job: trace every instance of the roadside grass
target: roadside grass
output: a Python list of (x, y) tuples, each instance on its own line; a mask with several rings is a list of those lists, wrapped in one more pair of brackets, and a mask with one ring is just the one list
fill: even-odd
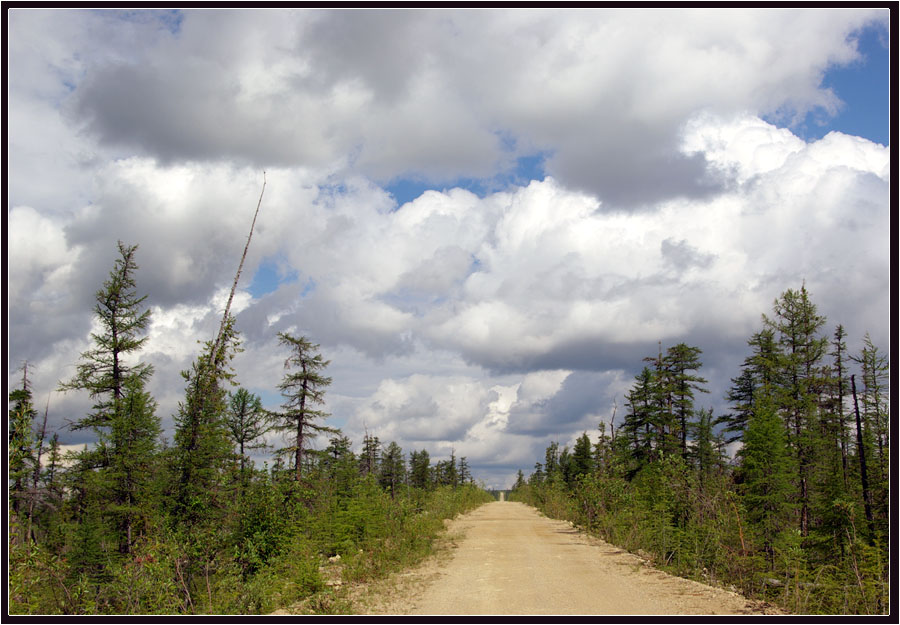
[[(456, 488), (443, 487), (427, 492), (419, 492), (407, 499), (395, 499), (384, 512), (388, 512), (360, 534), (364, 539), (344, 544), (341, 552), (329, 557), (319, 554), (317, 574), (322, 584), (303, 596), (278, 593), (278, 600), (267, 603), (268, 611), (283, 614), (327, 615), (344, 614), (366, 614), (368, 602), (375, 596), (389, 596), (394, 594), (393, 588), (402, 584), (398, 575), (418, 565), (453, 541), (445, 533), (445, 522), (494, 499), (490, 494), (474, 486), (465, 486)], [(275, 572), (267, 583), (270, 590), (283, 585), (290, 572)], [(371, 511), (378, 510), (378, 506), (366, 507)]]

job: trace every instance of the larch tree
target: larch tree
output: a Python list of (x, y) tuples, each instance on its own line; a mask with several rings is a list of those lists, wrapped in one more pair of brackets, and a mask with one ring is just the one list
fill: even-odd
[(284, 363), (287, 371), (279, 385), (284, 401), (282, 405), (283, 411), (277, 414), (276, 430), (286, 433), (291, 438), (291, 445), (281, 449), (279, 453), (293, 455), (295, 480), (300, 482), (303, 469), (304, 451), (310, 439), (323, 432), (336, 433), (335, 429), (323, 425), (317, 422), (330, 415), (316, 408), (324, 403), (325, 389), (333, 381), (322, 373), (329, 363), (318, 351), (319, 345), (312, 343), (304, 337), (297, 337), (283, 332), (278, 334), (280, 343), (290, 349), (291, 353)]
[(754, 401), (759, 392), (773, 393), (778, 387), (778, 379), (781, 355), (780, 348), (771, 329), (764, 329), (754, 334), (747, 342), (751, 349), (751, 355), (746, 358), (741, 366), (741, 374), (731, 380), (732, 384), (725, 397), (733, 407), (733, 412), (716, 418), (716, 425), (725, 425), (722, 431), (726, 433), (725, 442), (730, 443), (741, 439), (753, 410)]
[(793, 452), (798, 473), (799, 528), (804, 538), (809, 532), (810, 481), (815, 459), (815, 436), (817, 436), (819, 397), (825, 386), (821, 362), (827, 350), (828, 339), (819, 335), (820, 330), (825, 323), (825, 317), (818, 315), (816, 307), (810, 300), (807, 290), (804, 285), (799, 291), (787, 290), (774, 302), (772, 319), (763, 315), (764, 325), (776, 333), (783, 355), (780, 359), (780, 381), (782, 385), (778, 405), (789, 430), (788, 443)]
[(185, 399), (180, 403), (174, 419), (176, 428), (171, 458), (172, 492), (171, 529), (181, 543), (184, 555), (183, 566), (179, 564), (180, 585), (184, 603), (191, 611), (195, 610), (194, 598), (204, 596), (197, 580), (202, 574), (208, 583), (211, 562), (224, 544), (223, 523), (232, 500), (232, 493), (227, 478), (233, 455), (233, 448), (225, 418), (227, 395), (225, 387), (234, 377), (229, 363), (239, 348), (233, 317), (228, 314), (218, 339), (206, 341), (204, 350), (182, 374), (186, 382)]
[(864, 439), (872, 446), (872, 470), (871, 474), (873, 491), (877, 494), (878, 506), (881, 510), (880, 514), (887, 520), (889, 491), (890, 404), (889, 375), (890, 367), (888, 357), (873, 344), (870, 335), (866, 333), (859, 356), (852, 358), (862, 369), (859, 402), (861, 406)]
[(655, 438), (654, 433), (656, 408), (653, 402), (653, 392), (654, 380), (653, 373), (650, 368), (645, 366), (635, 379), (635, 383), (626, 395), (625, 406), (627, 410), (622, 428), (623, 440), (627, 440), (630, 451), (630, 456), (634, 463), (628, 472), (631, 476), (653, 459)]
[(229, 363), (239, 349), (239, 342), (233, 317), (229, 316), (219, 341), (206, 341), (204, 350), (193, 362), (190, 369), (181, 372), (186, 382), (185, 400), (180, 403), (175, 418), (176, 427), (173, 453), (175, 481), (175, 519), (177, 523), (200, 526), (206, 523), (215, 523), (219, 513), (225, 506), (227, 494), (224, 489), (225, 473), (232, 455), (233, 446), (225, 416), (227, 409), (227, 394), (225, 387), (234, 377)]
[(654, 455), (659, 456), (677, 452), (679, 447), (676, 417), (674, 410), (674, 396), (675, 386), (672, 372), (670, 368), (668, 359), (663, 355), (660, 342), (657, 357), (645, 357), (644, 361), (652, 364), (652, 375), (649, 388), (649, 402), (652, 407), (650, 413), (652, 428), (655, 440)]
[(830, 417), (826, 425), (832, 442), (832, 449), (836, 449), (840, 457), (840, 471), (844, 488), (848, 483), (849, 423), (845, 408), (845, 403), (848, 389), (846, 360), (847, 356), (847, 349), (845, 341), (846, 333), (842, 325), (838, 325), (835, 330), (832, 343), (833, 350), (830, 355), (834, 358), (829, 380), (830, 400), (828, 410)]
[(102, 289), (97, 292), (94, 310), (102, 332), (90, 334), (95, 347), (83, 353), (75, 375), (71, 380), (60, 384), (61, 391), (86, 390), (95, 402), (92, 413), (76, 422), (72, 429), (92, 428), (99, 432), (105, 432), (119, 413), (119, 404), (125, 394), (126, 381), (132, 378), (145, 382), (152, 374), (152, 367), (145, 363), (130, 365), (126, 364), (127, 357), (141, 349), (147, 339), (145, 333), (150, 321), (150, 310), (141, 308), (147, 296), (137, 297), (135, 275), (138, 266), (134, 260), (138, 245), (126, 246), (120, 241), (117, 246), (120, 256)]
[(238, 448), (240, 463), (240, 472), (243, 480), (245, 476), (247, 457), (246, 452), (250, 450), (266, 449), (270, 446), (261, 438), (272, 429), (271, 414), (263, 408), (261, 398), (257, 395), (242, 387), (228, 394), (228, 404), (225, 416), (225, 420), (234, 443)]
[(118, 249), (120, 256), (96, 297), (95, 313), (101, 330), (90, 335), (95, 347), (83, 353), (74, 378), (59, 385), (62, 391), (85, 390), (94, 401), (93, 411), (73, 424), (72, 429), (92, 429), (98, 438), (95, 449), (83, 452), (94, 457), (86, 462), (99, 468), (98, 482), (111, 503), (107, 512), (115, 521), (120, 551), (127, 554), (131, 550), (137, 513), (135, 506), (146, 487), (147, 466), (151, 461), (160, 431), (159, 421), (155, 414), (155, 403), (143, 389), (154, 369), (147, 363), (128, 364), (134, 354), (140, 350), (147, 340), (146, 331), (150, 321), (150, 310), (142, 308), (147, 296), (137, 296), (135, 276), (138, 266), (134, 260), (138, 245), (126, 246), (119, 240)]
[(694, 373), (702, 366), (699, 356), (702, 352), (699, 347), (692, 347), (682, 342), (668, 349), (665, 357), (668, 376), (672, 399), (672, 410), (677, 420), (676, 425), (680, 435), (681, 453), (683, 458), (688, 458), (688, 446), (687, 441), (692, 417), (694, 413), (694, 391), (709, 393), (702, 385), (707, 383), (706, 379)]

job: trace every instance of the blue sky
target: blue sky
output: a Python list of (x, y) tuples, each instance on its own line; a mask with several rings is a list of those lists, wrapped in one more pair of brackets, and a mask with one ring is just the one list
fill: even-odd
[[(866, 332), (885, 349), (891, 337), (890, 179), (887, 12), (879, 9), (700, 9), (667, 11), (518, 9), (417, 11), (239, 10), (144, 11), (37, 9), (8, 12), (8, 152), (7, 244), (10, 384), (26, 359), (37, 397), (51, 399), (49, 421), (70, 448), (92, 443), (91, 432), (67, 430), (64, 422), (90, 408), (90, 397), (54, 391), (90, 346), (93, 298), (113, 264), (117, 240), (138, 245), (138, 285), (153, 313), (144, 360), (156, 368), (150, 384), (169, 441), (183, 388), (181, 375), (219, 323), (265, 174), (265, 194), (234, 306), (244, 350), (234, 358), (236, 380), (277, 411), (284, 358), (277, 333), (301, 333), (320, 345), (334, 381), (326, 394), (329, 421), (358, 445), (365, 431), (441, 461), (454, 450), (489, 487), (509, 486), (519, 469), (529, 472), (552, 438), (565, 445), (623, 411), (623, 398), (647, 355), (682, 341), (701, 347), (710, 409), (727, 411), (724, 395), (747, 352), (746, 342), (782, 291), (805, 284), (829, 325), (843, 323), (852, 353)], [(829, 87), (844, 104), (832, 117), (821, 106)], [(834, 59), (851, 59), (848, 38), (858, 36), (861, 58), (840, 66)]]
[(792, 129), (800, 136), (809, 140), (821, 138), (830, 131), (837, 131), (856, 136), (860, 136), (883, 145), (890, 145), (890, 67), (888, 35), (885, 27), (879, 25), (863, 29), (858, 36), (861, 59), (846, 66), (831, 67), (826, 73), (822, 82), (823, 86), (832, 88), (843, 104), (836, 116), (829, 116), (818, 113), (810, 113), (800, 128)]

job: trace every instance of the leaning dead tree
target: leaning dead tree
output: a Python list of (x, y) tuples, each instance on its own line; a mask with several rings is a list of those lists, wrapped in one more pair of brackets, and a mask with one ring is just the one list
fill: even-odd
[(219, 363), (217, 355), (222, 342), (230, 312), (230, 309), (233, 299), (242, 271), (252, 237), (266, 185), (265, 170), (263, 173), (263, 184), (246, 243), (243, 252), (232, 286), (225, 308), (211, 356), (211, 365), (214, 370)]
[[(201, 431), (203, 420), (202, 415), (216, 413), (215, 406), (219, 392), (219, 380), (224, 375), (222, 370), (226, 363), (228, 351), (227, 347), (230, 340), (234, 339), (233, 321), (229, 312), (251, 241), (266, 185), (265, 171), (263, 185), (247, 239), (215, 340), (208, 343), (209, 353), (198, 358), (195, 363), (193, 372), (183, 372), (189, 383), (187, 396), (183, 406), (181, 423), (185, 432), (183, 447), (192, 454), (200, 445)], [(181, 481), (187, 483), (194, 479), (188, 467)]]

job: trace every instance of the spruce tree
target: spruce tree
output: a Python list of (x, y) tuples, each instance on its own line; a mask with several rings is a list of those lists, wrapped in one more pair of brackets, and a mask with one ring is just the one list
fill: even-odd
[(459, 484), (459, 475), (456, 462), (455, 451), (451, 446), (451, 456), (446, 462), (446, 469), (445, 480), (447, 484), (453, 486), (455, 489)]
[(516, 480), (511, 490), (517, 490), (524, 487), (526, 483), (523, 472), (520, 468), (517, 472)]
[(430, 457), (426, 449), (412, 452), (410, 458), (410, 482), (413, 487), (419, 488), (424, 490), (430, 488), (431, 484), (430, 477)]
[(791, 498), (792, 494), (790, 462), (785, 445), (785, 429), (775, 410), (771, 397), (765, 393), (760, 393), (756, 401), (744, 435), (744, 444), (739, 453), (743, 496), (749, 519), (759, 536), (770, 567), (774, 564), (775, 548), (779, 535), (788, 528), (792, 514)]
[(544, 474), (544, 478), (549, 481), (561, 479), (561, 471), (559, 463), (559, 446), (558, 442), (551, 442), (545, 451)]
[(366, 432), (363, 439), (363, 444), (359, 456), (359, 468), (360, 474), (364, 476), (376, 474), (381, 461), (381, 444), (378, 437), (370, 435)]
[(704, 480), (710, 476), (714, 471), (723, 467), (723, 460), (724, 456), (722, 448), (721, 439), (714, 434), (713, 427), (714, 420), (711, 408), (706, 410), (701, 409), (698, 413), (698, 419), (692, 426), (694, 443), (689, 452), (689, 457), (693, 462), (701, 478), (701, 488), (704, 484)]
[(336, 493), (343, 495), (350, 493), (352, 486), (356, 480), (358, 473), (355, 454), (351, 450), (352, 443), (347, 436), (339, 434), (330, 439), (330, 443), (325, 452), (325, 457), (323, 461), (326, 474)]
[(586, 432), (585, 432), (577, 439), (573, 449), (572, 458), (571, 481), (573, 486), (581, 476), (588, 475), (593, 472), (594, 465), (591, 442)]
[(832, 343), (833, 349), (831, 353), (833, 357), (833, 363), (829, 379), (830, 401), (828, 408), (831, 417), (827, 424), (832, 443), (832, 449), (837, 449), (840, 457), (840, 471), (844, 486), (848, 486), (849, 420), (845, 405), (848, 390), (846, 361), (847, 349), (845, 341), (846, 334), (842, 325), (838, 325), (835, 330)]
[(392, 441), (384, 451), (379, 469), (379, 481), (382, 487), (389, 491), (391, 499), (395, 498), (397, 490), (406, 477), (406, 472), (405, 461), (402, 450), (397, 443)]
[(854, 409), (856, 420), (857, 454), (860, 470), (860, 483), (862, 491), (866, 520), (869, 527), (869, 539), (871, 544), (874, 544), (874, 517), (870, 484), (868, 476), (867, 449), (858, 403), (855, 375), (851, 375), (851, 391), (853, 399)]
[(151, 488), (153, 467), (157, 460), (158, 440), (161, 433), (160, 421), (155, 413), (157, 404), (150, 394), (144, 390), (144, 383), (139, 377), (130, 377), (125, 384), (121, 418), (116, 420), (110, 430), (110, 444), (114, 450), (108, 466), (108, 477), (112, 485), (111, 492), (115, 505), (111, 511), (119, 532), (124, 539), (120, 546), (121, 552), (130, 553), (138, 532), (145, 530), (158, 505), (152, 498)]
[(653, 403), (654, 391), (654, 380), (653, 373), (646, 365), (635, 379), (634, 385), (628, 392), (625, 405), (628, 410), (622, 428), (625, 438), (629, 444), (631, 457), (635, 465), (628, 471), (628, 475), (634, 475), (655, 457), (654, 446), (655, 438), (653, 431), (656, 421), (656, 409)]
[[(29, 495), (29, 479), (37, 462), (35, 450), (35, 440), (33, 425), (36, 412), (33, 406), (31, 389), (27, 374), (27, 362), (23, 367), (22, 386), (9, 394), (9, 401), (14, 403), (8, 412), (8, 476), (10, 508), (14, 520), (21, 523), (23, 511), (27, 510), (26, 501)], [(23, 532), (22, 539), (26, 539)], [(23, 523), (22, 528), (27, 526)]]
[(460, 484), (468, 484), (473, 480), (466, 457), (460, 457), (458, 464), (458, 468), (459, 480)]
[(45, 493), (46, 503), (37, 524), (44, 532), (44, 542), (51, 551), (61, 547), (63, 530), (62, 525), (62, 510), (64, 503), (64, 491), (62, 481), (62, 470), (63, 458), (58, 433), (54, 432), (50, 439), (49, 447), (47, 455), (46, 468), (42, 472), (42, 488)]

